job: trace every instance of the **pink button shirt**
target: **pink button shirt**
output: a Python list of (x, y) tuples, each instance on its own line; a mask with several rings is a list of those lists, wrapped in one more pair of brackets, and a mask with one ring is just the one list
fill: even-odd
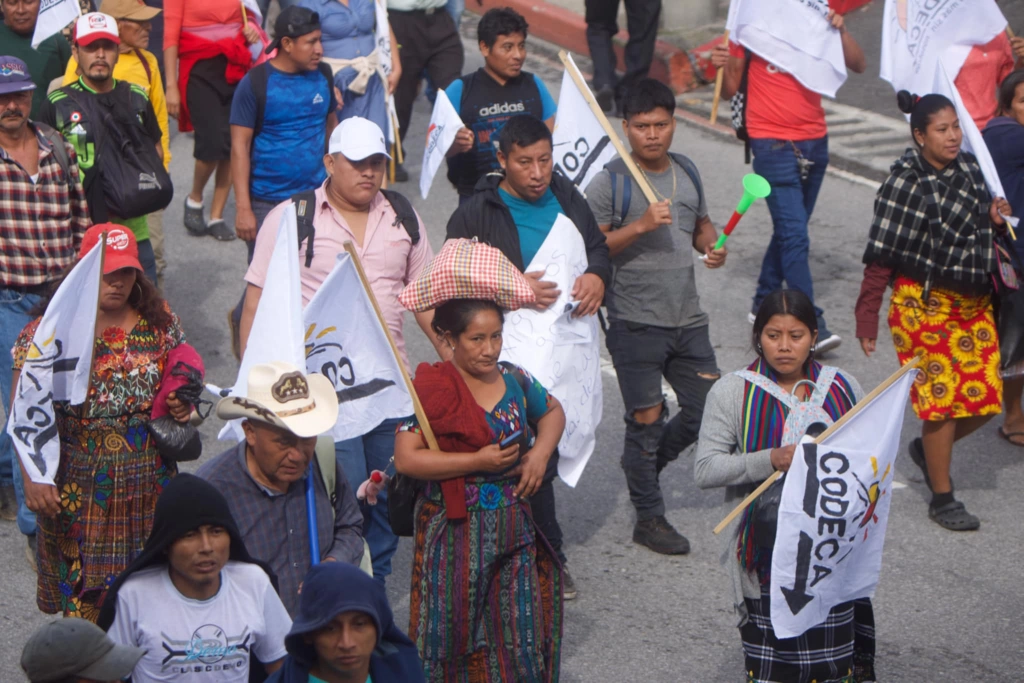
[[(414, 245), (402, 224), (395, 225), (396, 213), (380, 192), (371, 202), (363, 243), (360, 247), (344, 218), (327, 201), (325, 186), (328, 181), (315, 191), (317, 205), (313, 221), (315, 229), (314, 252), (311, 267), (305, 268), (305, 244), (300, 247), (302, 304), (308, 303), (332, 270), (338, 254), (344, 252), (344, 243), (349, 240), (354, 244), (372, 289), (403, 360), (408, 368), (403, 332), (403, 315), (405, 310), (397, 298), (404, 287), (419, 276), (424, 267), (433, 259), (433, 253), (420, 218), (420, 241)], [(280, 220), (288, 202), (284, 202), (271, 210), (258, 233), (253, 260), (245, 276), (246, 282), (262, 288), (280, 225)]]

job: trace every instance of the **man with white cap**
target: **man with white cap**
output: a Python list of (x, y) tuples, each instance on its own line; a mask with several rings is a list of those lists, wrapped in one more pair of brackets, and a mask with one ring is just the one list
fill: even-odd
[(142, 648), (115, 644), (100, 627), (85, 619), (74, 618), (56, 620), (47, 623), (35, 631), (23, 648), (21, 659), (21, 667), (31, 683), (62, 683), (66, 681), (95, 681), (104, 683), (121, 680), (129, 676), (146, 651)]
[(226, 499), (249, 555), (269, 566), (278, 577), (280, 598), (290, 614), (297, 608), (301, 581), (312, 565), (304, 478), (314, 476), (313, 481), (320, 561), (341, 561), (358, 565), (363, 555), (362, 518), (357, 501), (340, 466), (335, 466), (333, 491), (329, 492), (319, 468), (310, 469), (318, 436), (330, 432), (338, 417), (338, 401), (332, 382), (322, 375), (306, 374), (288, 363), (276, 362), (254, 366), (249, 373), (246, 396), (230, 396), (217, 403), (217, 416), (223, 419), (242, 419), (245, 440), (201, 466), (195, 474), (213, 484)]
[[(300, 248), (302, 296), (306, 305), (334, 267), (335, 260), (348, 240), (354, 244), (374, 294), (404, 362), (408, 367), (403, 336), (403, 312), (398, 296), (407, 283), (414, 281), (434, 256), (421, 221), (407, 199), (397, 192), (381, 189), (388, 155), (382, 130), (366, 118), (354, 117), (342, 121), (330, 136), (328, 154), (323, 158), (329, 178), (315, 191), (294, 196), (301, 234), (312, 230), (311, 239)], [(374, 470), (386, 471), (393, 452), (395, 428), (400, 420), (386, 420), (361, 438), (337, 443), (338, 457), (350, 481), (357, 486)], [(244, 350), (261, 293), (286, 202), (272, 209), (257, 237), (255, 254), (245, 278), (248, 284), (241, 325), (241, 343)], [(389, 573), (397, 541), (388, 524), (386, 493), (373, 509), (366, 535), (373, 561), (375, 577), (382, 581)], [(440, 353), (440, 342), (430, 330), (433, 311), (415, 314), (417, 322)]]

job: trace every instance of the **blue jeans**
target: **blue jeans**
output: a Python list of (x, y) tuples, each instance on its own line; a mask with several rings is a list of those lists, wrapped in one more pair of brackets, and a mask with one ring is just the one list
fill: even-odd
[(33, 319), (29, 313), (41, 300), (40, 296), (0, 286), (0, 347), (4, 354), (4, 360), (0, 364), (0, 392), (5, 413), (3, 429), (0, 433), (0, 484), (5, 485), (14, 484), (18, 506), (17, 521), (19, 529), (23, 534), (30, 535), (35, 533), (36, 525), (35, 514), (26, 508), (20, 468), (16, 460), (12, 441), (6, 432), (6, 418), (10, 413), (10, 399), (12, 391), (13, 371), (10, 352), (23, 328)]
[[(354, 493), (362, 482), (366, 481), (373, 470), (379, 470), (394, 475), (394, 469), (389, 463), (394, 453), (395, 429), (402, 419), (387, 419), (362, 437), (335, 443), (336, 456)], [(366, 506), (371, 512), (364, 526), (364, 535), (371, 553), (374, 578), (383, 584), (391, 571), (391, 561), (398, 545), (398, 537), (392, 533), (388, 516), (386, 489), (379, 494), (376, 506)]]
[(138, 241), (139, 260), (146, 277), (155, 287), (159, 287), (155, 255), (151, 241), (148, 239)]
[[(751, 139), (750, 144), (753, 155), (753, 170), (767, 179), (773, 189), (766, 200), (773, 222), (773, 235), (764, 257), (752, 308), (755, 313), (766, 296), (786, 286), (801, 291), (814, 301), (813, 286), (809, 264), (809, 240), (808, 223), (823, 181), (828, 161), (828, 136), (818, 139), (793, 142), (771, 139)], [(807, 180), (801, 180), (794, 144), (803, 157), (813, 162)], [(815, 307), (818, 320), (819, 338), (827, 337), (827, 329), (821, 308)]]

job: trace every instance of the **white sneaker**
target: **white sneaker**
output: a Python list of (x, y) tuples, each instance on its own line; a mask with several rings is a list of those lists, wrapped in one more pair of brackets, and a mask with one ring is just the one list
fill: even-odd
[(755, 323), (756, 319), (756, 315), (752, 312), (748, 312), (747, 317), (748, 322), (753, 325)]
[(829, 336), (819, 340), (814, 347), (814, 353), (824, 353), (834, 349), (840, 346), (842, 342), (841, 337), (835, 334), (829, 334)]

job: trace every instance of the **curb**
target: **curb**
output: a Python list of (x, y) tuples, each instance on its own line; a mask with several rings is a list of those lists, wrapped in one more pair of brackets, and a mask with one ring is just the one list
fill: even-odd
[[(546, 40), (572, 52), (589, 56), (589, 50), (586, 39), (586, 23), (583, 16), (575, 12), (542, 0), (479, 0), (471, 6), (468, 2), (466, 9), (480, 15), (493, 8), (510, 7), (525, 17), (530, 26), (530, 35)], [(657, 40), (650, 76), (669, 85), (677, 95), (701, 84), (695, 74), (686, 51), (662, 40)], [(623, 29), (612, 40), (619, 64), (624, 63), (623, 50), (629, 35)]]

